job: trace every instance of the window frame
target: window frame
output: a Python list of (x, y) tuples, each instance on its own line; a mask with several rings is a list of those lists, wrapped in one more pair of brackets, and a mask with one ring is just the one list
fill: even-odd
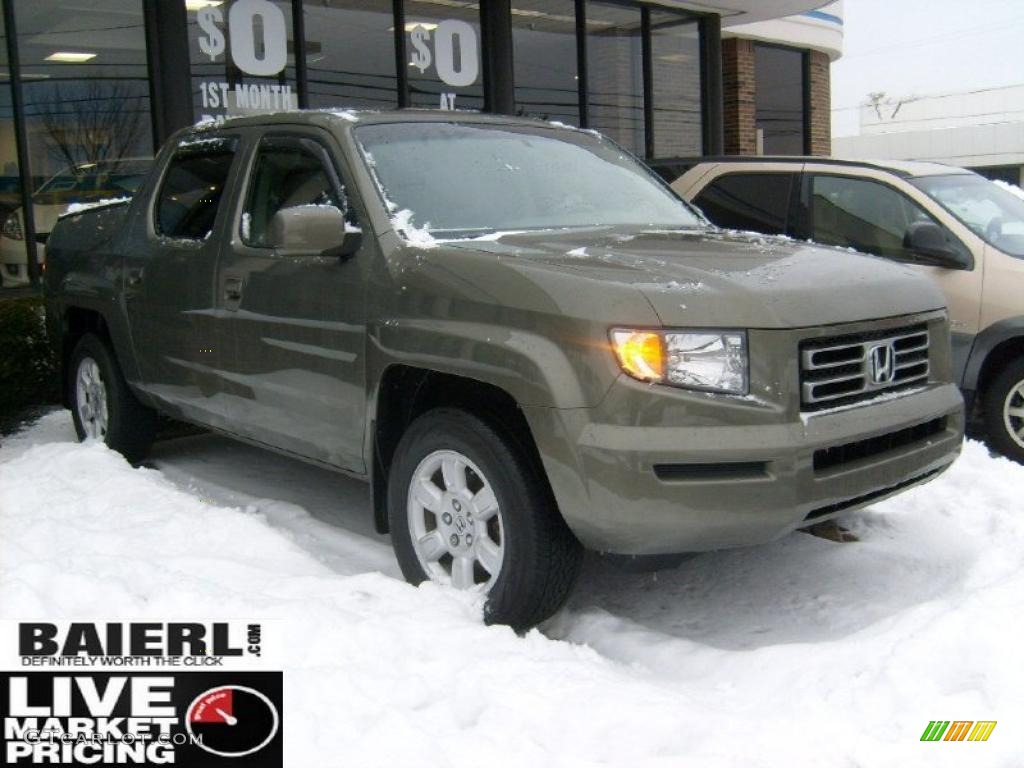
[[(147, 224), (150, 236), (157, 239), (165, 239), (178, 244), (188, 244), (200, 246), (207, 242), (223, 221), (225, 207), (231, 207), (233, 181), (238, 167), (239, 155), (246, 151), (241, 135), (236, 133), (215, 133), (207, 134), (188, 133), (177, 140), (173, 147), (168, 148), (168, 158), (158, 157), (154, 164), (161, 164), (160, 175), (153, 187)], [(227, 172), (215, 215), (209, 231), (204, 237), (196, 238), (165, 234), (161, 230), (159, 212), (161, 197), (167, 183), (171, 168), (183, 147), (184, 142), (197, 139), (202, 140), (211, 139), (229, 142), (232, 159)], [(144, 185), (136, 192), (136, 196), (145, 190)], [(200, 150), (195, 154), (203, 154)]]
[(347, 226), (359, 226), (358, 221), (354, 217), (354, 211), (348, 191), (341, 174), (337, 168), (332, 154), (326, 144), (310, 132), (275, 129), (271, 128), (255, 138), (247, 165), (247, 170), (244, 182), (239, 191), (236, 220), (232, 234), (244, 247), (261, 251), (275, 251), (274, 246), (254, 244), (244, 237), (242, 222), (251, 202), (256, 180), (257, 165), (262, 149), (266, 143), (276, 141), (293, 141), (301, 145), (305, 143), (313, 144), (320, 155), (319, 159), (327, 174), (328, 180), (334, 187), (334, 191), (341, 205), (341, 211)]

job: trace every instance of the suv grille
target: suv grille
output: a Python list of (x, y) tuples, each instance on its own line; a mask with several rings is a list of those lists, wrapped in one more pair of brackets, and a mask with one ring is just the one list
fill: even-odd
[(888, 391), (894, 391), (927, 381), (929, 373), (929, 333), (925, 324), (907, 328), (870, 332), (802, 342), (800, 346), (800, 367), (801, 399), (803, 410), (817, 410), (866, 400)]

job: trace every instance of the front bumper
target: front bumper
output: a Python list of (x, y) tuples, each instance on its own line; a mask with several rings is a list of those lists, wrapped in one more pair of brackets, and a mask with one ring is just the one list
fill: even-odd
[[(881, 403), (818, 414), (795, 423), (759, 426), (631, 427), (586, 423), (581, 412), (533, 409), (529, 416), (534, 429), (542, 428), (559, 448), (543, 458), (564, 518), (584, 545), (597, 551), (634, 555), (672, 554), (753, 545), (776, 539), (794, 530), (873, 502), (930, 479), (949, 466), (959, 453), (964, 429), (962, 397), (956, 387), (950, 383)], [(831, 464), (818, 452), (820, 469), (815, 467), (815, 452), (857, 445), (874, 449), (872, 454)]]
[[(930, 355), (935, 378), (919, 388), (838, 409), (801, 414), (795, 365), (797, 344), (808, 331), (752, 333), (751, 347), (766, 352), (759, 370), (752, 370), (751, 392), (765, 392), (765, 399), (707, 395), (620, 378), (598, 407), (577, 409), (526, 408), (526, 413), (562, 515), (582, 543), (593, 550), (624, 555), (671, 554), (752, 545), (774, 540), (793, 530), (876, 501), (936, 476), (956, 459), (963, 439), (964, 417), (962, 394), (950, 380), (949, 347), (937, 341), (947, 335), (942, 314), (911, 319), (930, 322), (936, 342)], [(907, 324), (906, 318), (894, 318), (888, 325)], [(821, 332), (843, 333), (846, 326)]]

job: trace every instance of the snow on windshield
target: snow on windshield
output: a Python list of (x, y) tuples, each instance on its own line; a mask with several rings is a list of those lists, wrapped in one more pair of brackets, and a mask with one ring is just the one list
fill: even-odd
[(432, 232), (434, 237), (471, 237), (498, 231), (604, 226), (695, 228), (701, 223), (685, 205), (665, 189), (646, 169), (611, 143), (574, 130), (483, 124), (422, 123), (364, 124), (355, 131), (381, 195), (398, 210), (411, 211), (406, 220)]

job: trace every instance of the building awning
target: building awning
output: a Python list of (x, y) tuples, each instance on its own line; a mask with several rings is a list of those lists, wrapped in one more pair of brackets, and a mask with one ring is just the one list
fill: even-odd
[(744, 24), (795, 15), (818, 10), (830, 4), (833, 0), (705, 0), (701, 2), (691, 2), (687, 0), (655, 0), (658, 5), (708, 13), (721, 14), (723, 26), (734, 24)]

